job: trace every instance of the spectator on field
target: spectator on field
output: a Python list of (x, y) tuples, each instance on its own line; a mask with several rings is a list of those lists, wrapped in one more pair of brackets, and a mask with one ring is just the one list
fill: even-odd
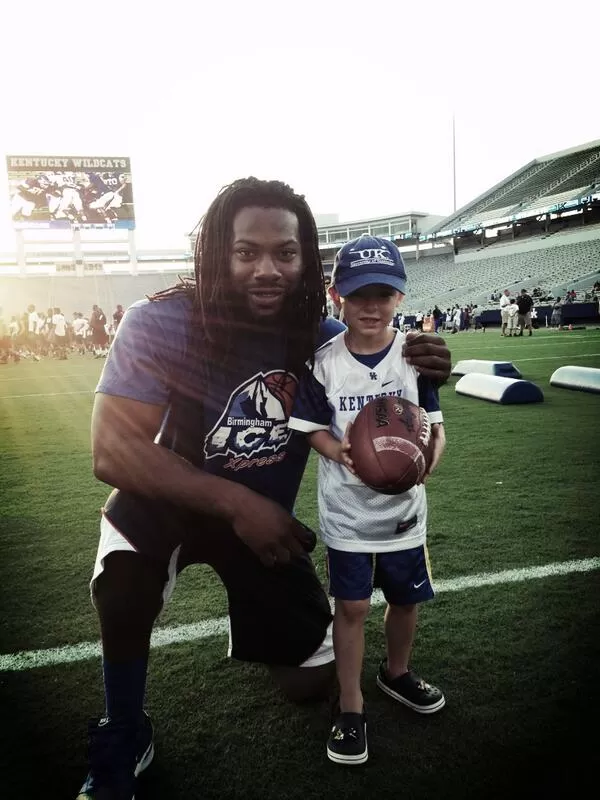
[(423, 320), (424, 316), (422, 312), (418, 312), (415, 319), (415, 326), (418, 331), (421, 332), (423, 331)]
[(556, 328), (558, 330), (562, 330), (562, 308), (563, 304), (561, 298), (562, 297), (558, 297), (552, 306), (551, 325), (552, 328)]
[(113, 314), (113, 327), (115, 333), (124, 315), (124, 311), (122, 305), (118, 304), (114, 313)]
[(519, 312), (518, 317), (518, 322), (520, 330), (518, 335), (522, 336), (525, 328), (527, 328), (530, 336), (532, 335), (531, 310), (533, 307), (533, 301), (526, 289), (522, 289), (520, 295), (517, 299), (517, 304)]
[(505, 289), (500, 298), (501, 327), (501, 335), (505, 337), (507, 328), (508, 318), (508, 307), (510, 303), (510, 290)]
[(96, 358), (100, 358), (106, 355), (108, 343), (108, 336), (106, 330), (106, 326), (107, 318), (101, 308), (94, 304), (89, 323), (92, 333), (92, 341)]
[(49, 328), (46, 315), (44, 312), (40, 311), (38, 314), (37, 330), (38, 334), (38, 351), (40, 356), (46, 356), (48, 353), (48, 340)]
[(75, 312), (72, 324), (72, 328), (74, 337), (74, 343), (80, 356), (85, 354), (85, 343), (84, 338), (87, 327), (87, 321), (83, 318), (83, 314), (80, 312)]
[(39, 337), (38, 333), (39, 323), (38, 313), (36, 312), (35, 305), (30, 304), (27, 309), (28, 314), (27, 315), (28, 320), (27, 325), (27, 346), (30, 353), (31, 353), (35, 360), (39, 361)]
[(506, 334), (508, 337), (517, 336), (518, 307), (514, 298), (510, 298), (509, 304), (506, 310), (507, 318), (507, 332)]
[(469, 331), (471, 323), (471, 313), (469, 307), (465, 307), (462, 311), (462, 330)]
[(4, 324), (3, 329), (0, 333), (1, 338), (0, 345), (0, 363), (6, 364), (10, 356), (15, 363), (20, 362), (20, 357), (17, 344), (20, 326), (19, 321), (17, 316), (12, 316), (10, 321), (4, 330)]
[(538, 319), (538, 315), (536, 307), (533, 307), (531, 311), (531, 320), (533, 329), (538, 329), (539, 325)]
[(436, 303), (432, 312), (434, 321), (434, 333), (438, 333), (439, 329), (442, 324), (442, 319), (443, 315)]
[(18, 318), (16, 315), (13, 315), (8, 326), (8, 334), (11, 340), (11, 346), (15, 349), (17, 340), (19, 334), (20, 326)]
[(475, 314), (474, 321), (474, 329), (476, 330), (481, 329), (484, 334), (486, 331), (487, 323), (483, 317), (483, 312), (478, 309), (473, 313)]
[(452, 333), (458, 333), (461, 329), (462, 317), (462, 313), (460, 307), (456, 306), (453, 314), (452, 323), (453, 321)]
[(61, 360), (66, 360), (67, 358), (66, 346), (67, 338), (67, 329), (66, 320), (64, 315), (59, 307), (54, 307), (53, 312), (52, 321), (54, 336), (53, 342), (55, 355)]

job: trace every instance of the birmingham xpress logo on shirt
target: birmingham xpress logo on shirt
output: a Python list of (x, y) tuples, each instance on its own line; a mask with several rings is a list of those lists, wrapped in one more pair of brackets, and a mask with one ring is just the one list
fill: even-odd
[(226, 409), (205, 439), (204, 448), (206, 459), (230, 456), (224, 467), (229, 469), (238, 470), (243, 468), (267, 466), (283, 460), (285, 456), (285, 448), (292, 434), (287, 424), (292, 408), (297, 382), (295, 377), (281, 370), (274, 370), (266, 373), (259, 372), (235, 389), (231, 394)]

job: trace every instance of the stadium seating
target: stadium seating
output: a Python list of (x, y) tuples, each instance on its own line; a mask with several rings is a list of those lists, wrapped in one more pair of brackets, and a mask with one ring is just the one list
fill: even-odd
[(531, 221), (541, 212), (561, 210), (571, 204), (577, 205), (583, 198), (597, 196), (600, 179), (600, 141), (594, 141), (560, 152), (540, 157), (522, 167), (503, 181), (434, 226), (428, 232), (428, 236), (434, 236), (443, 231), (446, 236), (451, 232), (473, 231), (488, 224), (493, 220), (509, 220), (517, 217), (521, 219), (528, 217)]
[[(425, 312), (436, 304), (443, 310), (456, 304), (477, 303), (482, 309), (488, 305), (491, 292), (509, 287), (514, 288), (540, 286), (552, 293), (554, 289), (600, 270), (600, 231), (598, 238), (588, 240), (563, 243), (557, 240), (555, 246), (549, 246), (542, 249), (503, 253), (499, 247), (494, 257), (478, 257), (463, 261), (450, 254), (424, 256), (417, 260), (405, 258), (406, 267), (409, 280), (407, 296), (403, 309), (406, 314)], [(496, 308), (497, 304), (491, 302), (490, 307)]]

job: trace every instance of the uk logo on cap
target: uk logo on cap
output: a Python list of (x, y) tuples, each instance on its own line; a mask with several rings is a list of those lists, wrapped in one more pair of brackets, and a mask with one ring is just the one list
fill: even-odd
[(379, 284), (388, 286), (404, 294), (406, 290), (406, 274), (403, 259), (396, 245), (388, 240), (364, 235), (343, 246), (336, 255), (332, 275), (332, 283), (341, 296), (346, 296), (368, 285)]

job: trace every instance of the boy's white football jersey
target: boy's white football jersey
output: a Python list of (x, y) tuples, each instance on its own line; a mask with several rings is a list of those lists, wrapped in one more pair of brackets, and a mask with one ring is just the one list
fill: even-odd
[[(401, 354), (405, 336), (398, 331), (389, 350), (374, 368), (360, 362), (347, 349), (343, 332), (316, 351), (314, 372), (303, 375), (288, 426), (305, 434), (325, 429), (341, 441), (347, 425), (370, 400), (381, 395), (400, 396), (425, 408), (432, 423), (443, 422), (436, 389), (429, 381), (422, 379)], [(412, 548), (422, 545), (426, 538), (427, 507), (424, 485), (419, 485), (400, 495), (384, 495), (369, 488), (341, 464), (321, 456), (319, 464), (318, 496), (321, 535), (326, 545), (338, 550), (361, 552), (385, 552)]]

